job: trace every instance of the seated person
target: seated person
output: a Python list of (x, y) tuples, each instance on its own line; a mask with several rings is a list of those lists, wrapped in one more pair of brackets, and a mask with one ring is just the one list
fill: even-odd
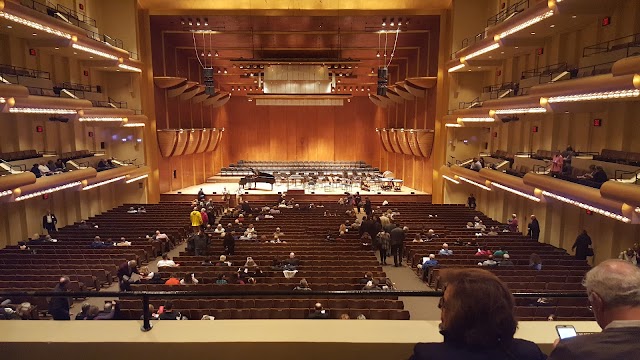
[(228, 284), (227, 278), (225, 274), (220, 274), (215, 282), (215, 284), (219, 285), (223, 285)]
[(310, 288), (308, 283), (306, 279), (302, 279), (299, 284), (299, 285), (294, 288), (293, 290), (296, 291), (311, 291), (312, 289)]
[(55, 161), (55, 166), (57, 171), (65, 171), (66, 169), (65, 163), (61, 160), (63, 159), (57, 159), (56, 163)]
[(215, 262), (215, 266), (230, 266), (233, 264), (229, 261), (227, 261), (227, 257), (224, 255), (220, 255), (219, 260), (216, 264)]
[(492, 251), (486, 248), (488, 247), (484, 246), (480, 248), (479, 247), (475, 255), (476, 256), (487, 256), (492, 255)]
[(51, 172), (53, 172), (57, 171), (57, 169), (53, 160), (49, 160), (46, 165)]
[(300, 265), (300, 260), (297, 258), (296, 257), (294, 252), (292, 252), (289, 254), (289, 258), (284, 261), (284, 264), (289, 265), (287, 266), (292, 267), (294, 268)]
[(501, 258), (508, 252), (504, 251), (501, 247), (493, 253), (493, 256), (496, 258)]
[(179, 281), (180, 285), (196, 285), (200, 282), (198, 280), (193, 273), (188, 273)]
[(38, 166), (38, 164), (33, 164), (32, 168), (29, 170), (37, 177), (35, 178), (39, 178), (43, 175), (40, 170)]
[(48, 175), (52, 172), (51, 171), (44, 163), (42, 163), (38, 165), (38, 169), (39, 169), (42, 175)]
[(593, 179), (593, 177), (596, 172), (596, 165), (592, 164), (590, 165), (589, 166), (589, 171), (583, 175), (579, 176), (577, 176), (577, 178), (582, 179)]
[(453, 251), (449, 249), (449, 247), (447, 243), (444, 243), (442, 248), (439, 252), (439, 255), (443, 255), (448, 256), (453, 255)]
[(100, 160), (97, 165), (97, 170), (100, 171), (106, 170), (110, 168), (109, 167), (107, 163), (104, 160)]
[(498, 262), (498, 266), (514, 266), (514, 264), (510, 259), (510, 257), (508, 253), (505, 253), (502, 258), (502, 260)]
[(430, 241), (436, 238), (439, 238), (439, 235), (435, 233), (435, 232), (433, 229), (429, 229), (426, 235), (426, 241)]
[(86, 317), (88, 312), (91, 305), (88, 303), (83, 303), (81, 308), (81, 312), (80, 312), (76, 315), (75, 320), (84, 320)]
[(473, 229), (474, 227), (474, 223), (472, 222), (467, 222), (466, 227), (468, 229)]
[(380, 286), (379, 288), (379, 284), (380, 284), (378, 279), (372, 279), (372, 280), (366, 283), (362, 290), (367, 291), (377, 290), (381, 290)]
[(273, 233), (273, 237), (274, 239), (279, 238), (285, 235), (283, 232), (282, 233), (280, 227), (277, 227), (275, 232)]
[(318, 302), (318, 303), (315, 304), (313, 311), (310, 311), (309, 316), (308, 314), (308, 319), (329, 319), (329, 315), (328, 311), (323, 308), (322, 304)]
[(215, 233), (218, 234), (222, 233), (225, 233), (225, 229), (221, 224), (217, 224), (216, 228), (212, 231)]
[(596, 170), (594, 174), (593, 175), (592, 179), (594, 182), (601, 183), (607, 182), (609, 180), (608, 176), (604, 170), (601, 166), (596, 166)]
[(165, 252), (162, 256), (162, 260), (159, 260), (157, 264), (158, 269), (159, 268), (164, 267), (173, 267), (180, 266), (177, 264), (172, 260), (168, 258), (168, 254), (166, 253)]
[(131, 246), (132, 244), (131, 242), (126, 240), (127, 239), (123, 237), (122, 236), (118, 242), (116, 242), (115, 246)]
[(161, 320), (181, 320), (182, 318), (181, 314), (179, 312), (175, 312), (173, 309), (173, 305), (172, 301), (167, 300), (169, 301), (166, 301), (161, 312), (160, 310), (159, 313), (158, 319)]
[(180, 285), (180, 281), (176, 276), (175, 274), (171, 274), (169, 280), (168, 278), (165, 282), (165, 285), (172, 285), (172, 286), (176, 285)]
[(411, 241), (414, 243), (420, 243), (424, 242), (424, 241), (421, 237), (419, 233), (416, 233), (413, 240)]
[(498, 234), (496, 227), (492, 226), (487, 234), (489, 236), (497, 236)]
[(120, 307), (118, 301), (105, 301), (103, 310), (98, 313), (92, 320), (110, 320), (117, 319), (119, 313)]
[(496, 266), (497, 264), (498, 263), (494, 260), (493, 255), (489, 255), (489, 258), (483, 262), (479, 263), (478, 264), (478, 265), (483, 266)]
[(421, 264), (418, 265), (419, 268), (422, 269), (422, 279), (423, 281), (427, 281), (429, 275), (430, 269), (437, 266), (438, 262), (435, 258), (435, 254), (430, 254), (426, 260)]
[(371, 281), (373, 280), (373, 276), (372, 272), (366, 272), (363, 278), (359, 279), (359, 283), (362, 284), (366, 284)]
[(146, 211), (145, 207), (142, 206), (138, 208), (138, 213), (146, 213)]
[(133, 207), (133, 206), (131, 207), (130, 207), (128, 211), (127, 212), (127, 213), (131, 213), (131, 214), (139, 212), (137, 211), (138, 210)]
[(91, 244), (90, 243), (90, 248), (95, 249), (112, 247), (113, 245), (111, 242), (107, 243), (101, 240), (100, 236), (95, 236), (95, 237)]

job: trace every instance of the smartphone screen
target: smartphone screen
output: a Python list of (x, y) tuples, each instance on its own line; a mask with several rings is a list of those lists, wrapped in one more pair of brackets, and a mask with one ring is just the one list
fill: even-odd
[(556, 329), (560, 339), (565, 339), (577, 336), (576, 330), (575, 330), (574, 326), (570, 325), (559, 325), (555, 327), (557, 328)]

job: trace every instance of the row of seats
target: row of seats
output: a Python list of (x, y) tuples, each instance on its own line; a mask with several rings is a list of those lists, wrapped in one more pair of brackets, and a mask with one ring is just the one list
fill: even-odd
[(21, 160), (31, 159), (35, 158), (39, 158), (43, 156), (43, 154), (39, 153), (36, 150), (33, 149), (29, 150), (9, 152), (0, 153), (0, 159), (1, 159), (7, 162)]
[(623, 151), (608, 149), (603, 149), (600, 154), (593, 157), (594, 160), (617, 163), (626, 164), (636, 166), (640, 166), (640, 153)]

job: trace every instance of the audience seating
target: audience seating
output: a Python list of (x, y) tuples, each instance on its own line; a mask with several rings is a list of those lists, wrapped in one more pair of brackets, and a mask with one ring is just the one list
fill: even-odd
[(94, 156), (94, 154), (88, 150), (81, 150), (77, 151), (74, 151), (62, 153), (60, 156), (61, 159), (66, 162), (67, 161), (77, 159), (90, 157)]
[(224, 176), (242, 176), (254, 174), (251, 169), (274, 174), (297, 174), (302, 173), (306, 175), (311, 174), (341, 174), (345, 173), (370, 175), (380, 173), (379, 169), (360, 161), (306, 161), (300, 162), (278, 161), (257, 161), (241, 160), (236, 164), (231, 164), (227, 167), (222, 168), (220, 174)]
[(7, 162), (14, 161), (30, 159), (38, 158), (43, 157), (43, 154), (39, 153), (36, 150), (33, 149), (29, 150), (10, 152), (0, 153), (0, 159), (1, 159)]
[(640, 166), (640, 153), (623, 151), (608, 149), (603, 149), (600, 154), (593, 156), (593, 159), (596, 160), (608, 162), (624, 164), (636, 166)]

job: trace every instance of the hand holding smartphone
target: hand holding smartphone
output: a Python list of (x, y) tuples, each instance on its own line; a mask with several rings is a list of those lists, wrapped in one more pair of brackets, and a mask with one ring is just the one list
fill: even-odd
[(577, 336), (577, 333), (574, 326), (570, 325), (556, 325), (556, 330), (560, 339), (565, 339)]

